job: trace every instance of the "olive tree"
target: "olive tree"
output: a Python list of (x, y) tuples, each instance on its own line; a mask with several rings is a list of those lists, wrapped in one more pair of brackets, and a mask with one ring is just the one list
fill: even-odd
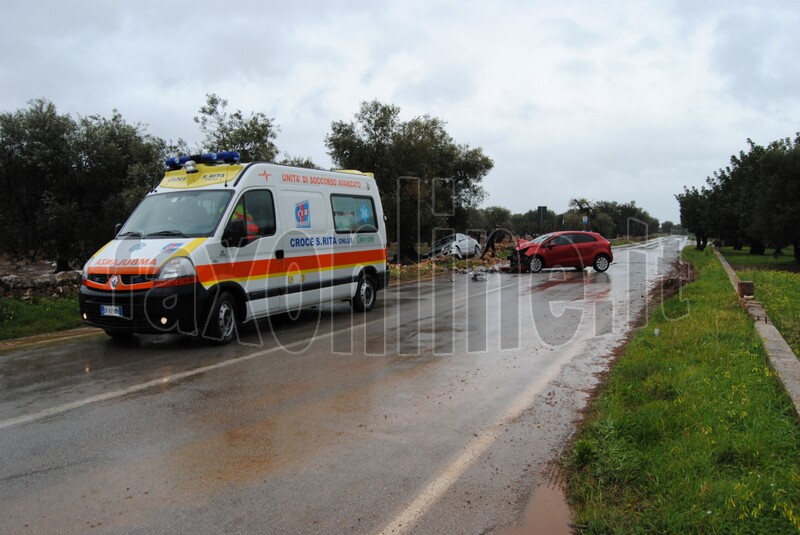
[(417, 259), (415, 244), (433, 238), (435, 228), (447, 227), (465, 230), (470, 218), (469, 208), (475, 207), (483, 198), (482, 180), (493, 167), (493, 161), (483, 153), (482, 149), (456, 143), (446, 130), (446, 123), (440, 119), (425, 115), (401, 122), (399, 107), (374, 101), (362, 103), (353, 121), (334, 121), (324, 143), (336, 166), (374, 173), (388, 220), (389, 239), (398, 241), (398, 259)]

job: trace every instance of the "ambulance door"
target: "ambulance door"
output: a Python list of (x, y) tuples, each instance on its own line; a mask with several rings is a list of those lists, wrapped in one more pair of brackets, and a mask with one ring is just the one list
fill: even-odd
[(357, 194), (331, 193), (331, 201), (336, 239), (336, 254), (334, 280), (340, 282), (335, 287), (337, 291), (333, 298), (351, 298), (355, 292), (357, 279), (362, 269), (369, 264), (385, 263), (385, 246), (381, 242), (373, 197)]
[(332, 288), (332, 254), (334, 239), (324, 195), (318, 191), (298, 189), (286, 189), (279, 192), (280, 204), (285, 210), (282, 214), (284, 229), (283, 244), (285, 251), (285, 305), (288, 310), (295, 310), (322, 302), (330, 300)]
[(227, 225), (228, 229), (236, 227), (237, 238), (244, 231), (245, 237), (236, 243), (229, 241), (226, 250), (229, 262), (229, 278), (241, 285), (246, 295), (248, 315), (246, 319), (263, 316), (281, 311), (282, 275), (285, 271), (283, 259), (284, 255), (279, 238), (279, 221), (274, 193), (271, 189), (248, 189), (237, 199)]

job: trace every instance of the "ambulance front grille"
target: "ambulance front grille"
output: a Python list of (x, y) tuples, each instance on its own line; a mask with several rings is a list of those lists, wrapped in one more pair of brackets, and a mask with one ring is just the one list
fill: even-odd
[[(123, 274), (118, 276), (122, 284), (129, 285), (150, 282), (154, 280), (156, 276), (151, 274)], [(99, 284), (106, 284), (112, 275), (106, 274), (91, 274), (88, 279)]]

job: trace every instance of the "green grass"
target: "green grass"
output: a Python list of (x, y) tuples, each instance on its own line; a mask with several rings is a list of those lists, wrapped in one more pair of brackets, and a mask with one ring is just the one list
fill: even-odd
[(800, 355), (800, 300), (800, 266), (794, 260), (791, 248), (787, 249), (788, 253), (775, 258), (771, 254), (761, 255), (750, 255), (746, 251), (735, 251), (729, 247), (720, 248), (720, 250), (742, 280), (749, 280), (755, 282), (755, 298), (763, 303), (770, 318), (797, 355)]
[(774, 258), (771, 250), (763, 255), (750, 255), (747, 248), (742, 250), (736, 251), (731, 247), (721, 247), (719, 250), (734, 269), (746, 268), (767, 269), (784, 269), (800, 271), (800, 267), (794, 259), (792, 247), (787, 248), (781, 256)]
[(763, 303), (768, 315), (776, 327), (789, 344), (796, 355), (800, 355), (800, 298), (800, 273), (781, 271), (755, 270), (740, 270), (736, 271), (741, 280), (747, 280), (755, 282), (755, 298)]
[(749, 317), (739, 307), (726, 275), (710, 249), (704, 252), (687, 249), (684, 257), (694, 265), (699, 279), (683, 289), (682, 295), (672, 297), (630, 341), (593, 402), (570, 450), (564, 455), (568, 498), (573, 506), (575, 524), (587, 526), (583, 533), (797, 533), (800, 529), (800, 431), (789, 400), (767, 365), (766, 355)]
[(42, 298), (23, 301), (10, 298), (0, 297), (0, 340), (4, 340), (81, 327), (82, 323), (79, 314), (77, 297), (58, 299)]

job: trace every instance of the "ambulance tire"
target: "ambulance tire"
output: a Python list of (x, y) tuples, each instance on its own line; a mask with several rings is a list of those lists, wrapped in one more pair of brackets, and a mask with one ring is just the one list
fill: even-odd
[(352, 299), (351, 303), (354, 310), (358, 312), (369, 312), (373, 307), (376, 300), (376, 284), (373, 277), (362, 272), (358, 284), (355, 294)]
[(223, 345), (232, 341), (236, 332), (236, 306), (237, 304), (235, 299), (228, 291), (222, 291), (217, 295), (212, 304), (207, 319), (206, 326), (203, 333), (203, 341), (211, 345)]

